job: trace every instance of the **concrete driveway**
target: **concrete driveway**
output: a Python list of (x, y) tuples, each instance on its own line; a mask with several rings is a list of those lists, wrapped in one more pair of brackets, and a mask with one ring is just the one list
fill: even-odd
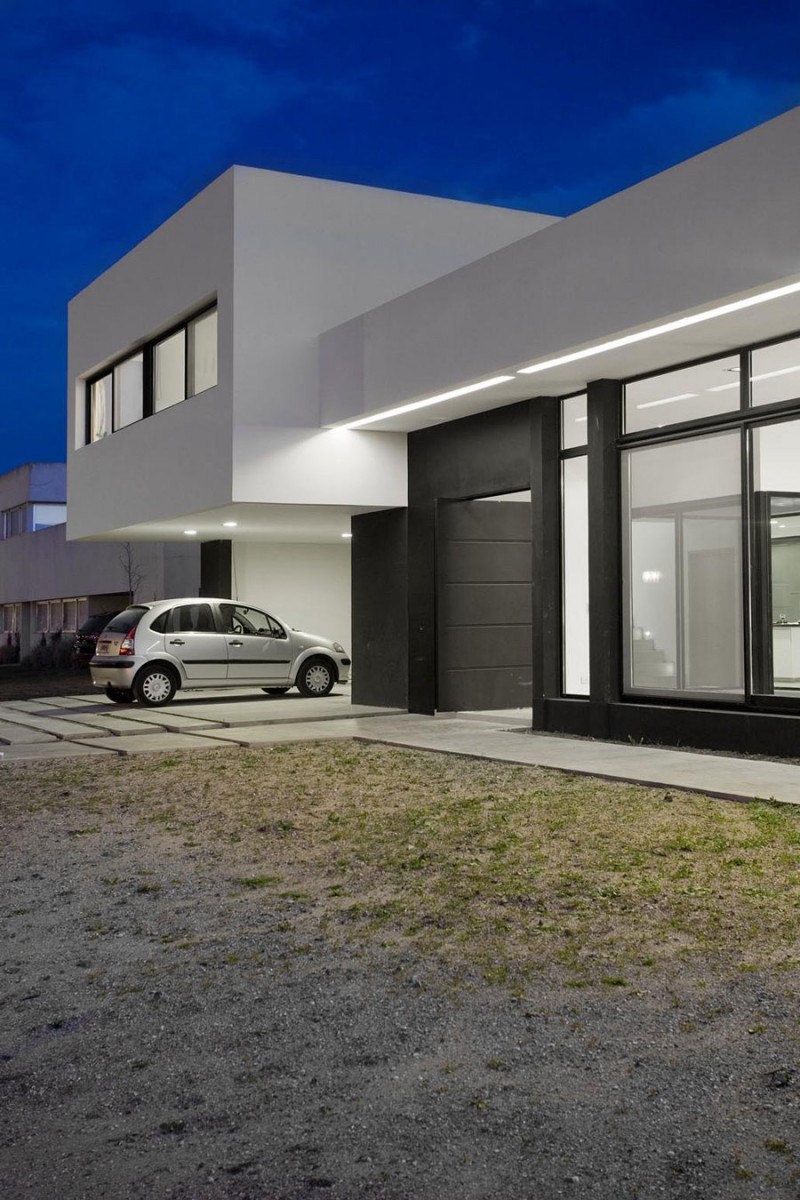
[(356, 738), (410, 748), (511, 762), (663, 788), (695, 791), (730, 799), (764, 799), (800, 805), (800, 766), (793, 763), (691, 751), (658, 746), (631, 745), (532, 732), (530, 710), (419, 715), (396, 709), (352, 704), (349, 685), (338, 687), (325, 699), (305, 699), (295, 692), (272, 697), (257, 689), (185, 692), (170, 706), (156, 709), (112, 704), (101, 692), (0, 704), (0, 751), (4, 763), (78, 756), (104, 756), (175, 750), (210, 750), (233, 746), (255, 747), (295, 741)]
[(116, 705), (100, 691), (75, 696), (4, 702), (0, 707), (0, 751), (5, 762), (91, 755), (97, 756), (184, 749), (211, 749), (234, 744), (248, 747), (288, 740), (316, 740), (327, 737), (351, 737), (365, 719), (394, 714), (399, 710), (351, 704), (349, 687), (342, 686), (323, 699), (304, 698), (294, 691), (282, 696), (268, 696), (259, 689), (212, 690), (183, 693), (170, 705), (162, 708)]

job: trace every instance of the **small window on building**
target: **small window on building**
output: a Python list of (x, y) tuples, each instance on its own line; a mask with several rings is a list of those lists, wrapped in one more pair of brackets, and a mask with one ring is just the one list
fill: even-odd
[(24, 504), (8, 510), (3, 513), (2, 526), (3, 538), (9, 538), (18, 536), (26, 532), (28, 528), (28, 512), (29, 506)]
[(37, 602), (35, 608), (35, 628), (36, 632), (46, 632), (48, 628), (48, 606), (47, 602)]
[(188, 382), (187, 395), (192, 396), (217, 385), (217, 309), (205, 313), (188, 324)]
[(143, 416), (143, 353), (140, 352), (118, 364), (114, 370), (114, 430), (118, 429), (140, 420)]
[(629, 433), (722, 414), (739, 409), (741, 391), (739, 354), (628, 383), (625, 388), (625, 431)]
[(113, 378), (112, 374), (108, 374), (90, 384), (89, 393), (89, 441), (95, 442), (109, 435), (112, 431), (112, 406)]
[(51, 601), (49, 607), (49, 630), (55, 632), (63, 629), (63, 602), (59, 600), (57, 601)]
[(158, 343), (154, 346), (154, 408), (157, 412), (178, 403), (186, 398), (186, 373), (185, 350), (186, 331), (182, 329)]
[(75, 632), (77, 628), (77, 600), (72, 599), (63, 601), (63, 622), (62, 627), (65, 632)]
[(56, 525), (65, 523), (67, 518), (66, 508), (65, 504), (38, 503), (33, 505), (33, 530), (38, 531)]
[(751, 402), (754, 407), (783, 401), (800, 399), (800, 339), (793, 340), (754, 350), (751, 357)]

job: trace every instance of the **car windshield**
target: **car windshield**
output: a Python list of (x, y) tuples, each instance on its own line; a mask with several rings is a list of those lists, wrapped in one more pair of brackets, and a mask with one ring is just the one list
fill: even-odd
[(112, 619), (105, 628), (105, 632), (114, 633), (127, 633), (142, 617), (149, 610), (143, 606), (131, 606)]

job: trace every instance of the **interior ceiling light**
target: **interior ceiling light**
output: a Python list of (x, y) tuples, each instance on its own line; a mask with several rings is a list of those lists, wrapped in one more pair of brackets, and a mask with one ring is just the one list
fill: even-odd
[(505, 382), (513, 381), (514, 376), (508, 375), (501, 375), (478, 383), (469, 385), (372, 415), (344, 424), (339, 428), (348, 429), (353, 429), (419, 409), (433, 405), (455, 398), (495, 386)]
[(190, 536), (192, 536), (197, 534), (197, 530), (195, 529), (187, 529), (183, 531), (185, 535)]
[(800, 365), (793, 366), (751, 376), (751, 381), (758, 381), (776, 377), (800, 371)]
[(669, 397), (642, 403), (637, 405), (637, 409), (645, 409), (667, 404), (691, 398), (697, 398), (697, 393), (685, 393)]
[(519, 369), (518, 374), (533, 374), (591, 357), (688, 327), (747, 308), (796, 293), (800, 290), (800, 281), (740, 300), (721, 305), (703, 312), (664, 323), (654, 327), (605, 342), (593, 347), (573, 352), (527, 367)]
[(223, 521), (223, 527), (232, 528), (237, 527), (238, 522), (234, 521)]
[(345, 532), (341, 534), (341, 537), (345, 539), (351, 539), (353, 536), (352, 532)]

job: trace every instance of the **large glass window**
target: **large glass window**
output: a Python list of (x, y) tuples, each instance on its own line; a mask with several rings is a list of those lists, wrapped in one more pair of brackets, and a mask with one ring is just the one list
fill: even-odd
[(754, 544), (755, 622), (753, 682), (755, 692), (789, 695), (800, 695), (800, 419), (756, 427), (752, 432), (754, 494), (753, 513)]
[(114, 371), (114, 429), (118, 429), (140, 420), (143, 416), (143, 353), (140, 352), (118, 364)]
[(751, 357), (751, 404), (757, 406), (795, 399), (800, 399), (800, 339), (793, 340), (754, 350)]
[(740, 408), (740, 356), (735, 355), (661, 374), (627, 384), (625, 388), (625, 429), (628, 433), (726, 413)]
[(741, 536), (741, 436), (739, 431), (623, 451), (625, 690), (737, 695), (744, 691)]
[(188, 395), (192, 396), (217, 385), (217, 310), (213, 309), (188, 324)]
[(186, 398), (185, 330), (181, 329), (176, 333), (156, 344), (154, 348), (154, 410), (158, 412), (179, 402)]
[(588, 527), (588, 465), (586, 456), (565, 458), (562, 464), (562, 521), (563, 539), (562, 550), (563, 614), (563, 690), (566, 694), (589, 695), (589, 621), (588, 556), (589, 550)]

